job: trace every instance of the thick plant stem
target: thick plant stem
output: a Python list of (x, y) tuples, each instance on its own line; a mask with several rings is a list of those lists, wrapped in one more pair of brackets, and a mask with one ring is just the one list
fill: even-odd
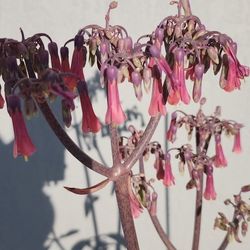
[(157, 216), (154, 216), (150, 215), (151, 219), (152, 222), (157, 232), (163, 243), (164, 243), (168, 250), (176, 250), (176, 249), (172, 243), (169, 239), (168, 236), (164, 231), (159, 221)]
[(101, 164), (90, 157), (85, 153), (74, 143), (61, 126), (53, 114), (49, 106), (46, 101), (42, 102), (37, 102), (38, 105), (40, 109), (46, 120), (55, 134), (68, 151), (77, 159), (83, 164), (87, 167), (96, 172), (104, 176), (109, 177), (110, 169)]
[(201, 228), (202, 210), (203, 190), (203, 172), (199, 172), (200, 185), (200, 189), (196, 191), (196, 197), (195, 214), (194, 231), (193, 239), (193, 243), (192, 250), (197, 250), (199, 249), (200, 233)]
[(123, 231), (127, 249), (130, 250), (139, 250), (139, 246), (138, 242), (132, 214), (130, 204), (128, 189), (128, 178), (130, 178), (129, 174), (128, 174), (121, 176), (116, 180), (115, 185), (115, 191), (119, 210), (121, 223)]

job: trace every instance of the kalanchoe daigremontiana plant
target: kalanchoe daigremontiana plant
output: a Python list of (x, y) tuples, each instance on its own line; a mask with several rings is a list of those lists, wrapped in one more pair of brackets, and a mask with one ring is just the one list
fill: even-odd
[[(110, 182), (114, 182), (121, 222), (128, 249), (139, 249), (133, 218), (139, 216), (144, 206), (148, 210), (155, 228), (168, 249), (176, 249), (164, 232), (157, 218), (157, 195), (152, 179), (148, 179), (144, 170), (144, 162), (152, 153), (155, 158), (154, 166), (156, 173), (156, 179), (161, 180), (166, 187), (175, 184), (175, 178), (172, 171), (172, 152), (176, 149), (180, 172), (187, 166), (190, 177), (187, 188), (196, 188), (197, 191), (193, 250), (198, 250), (201, 218), (201, 206), (203, 197), (208, 200), (216, 198), (213, 175), (213, 169), (221, 167), (226, 167), (228, 163), (223, 151), (221, 137), (223, 133), (234, 135), (233, 151), (237, 153), (241, 151), (240, 132), (242, 125), (232, 121), (221, 120), (219, 106), (213, 116), (205, 116), (201, 108), (196, 116), (183, 113), (180, 119), (178, 111), (174, 112), (166, 136), (169, 141), (175, 142), (177, 129), (183, 125), (187, 128), (189, 137), (195, 132), (196, 144), (195, 150), (188, 144), (164, 152), (159, 143), (151, 140), (161, 116), (165, 116), (167, 112), (166, 103), (174, 105), (181, 101), (188, 105), (191, 101), (188, 84), (191, 79), (193, 89), (192, 98), (194, 102), (204, 104), (202, 89), (203, 76), (212, 68), (214, 75), (220, 73), (219, 86), (227, 92), (240, 88), (241, 80), (249, 75), (249, 68), (240, 64), (237, 58), (237, 45), (228, 35), (215, 31), (208, 31), (197, 16), (192, 15), (189, 0), (170, 1), (178, 7), (178, 14), (164, 18), (157, 26), (154, 31), (133, 41), (125, 28), (119, 25), (110, 25), (110, 12), (117, 7), (117, 2), (111, 2), (105, 17), (105, 26), (87, 25), (80, 30), (60, 48), (50, 36), (44, 33), (39, 33), (27, 38), (21, 29), (22, 41), (5, 38), (0, 38), (0, 74), (4, 82), (4, 95), (0, 94), (0, 109), (6, 100), (8, 112), (12, 120), (15, 139), (13, 152), (14, 158), (21, 154), (26, 160), (37, 150), (26, 129), (24, 116), (31, 118), (40, 110), (55, 134), (70, 153), (88, 168), (104, 176), (105, 180), (93, 186), (82, 189), (66, 187), (69, 191), (79, 194), (87, 194), (103, 188)], [(106, 166), (91, 158), (74, 143), (56, 119), (47, 102), (57, 98), (61, 101), (62, 119), (66, 127), (70, 127), (76, 98), (80, 99), (82, 114), (82, 133), (97, 133), (102, 127), (100, 120), (104, 120), (109, 127), (113, 162), (111, 166)], [(119, 85), (128, 82), (133, 86), (136, 99), (141, 100), (144, 92), (151, 94), (148, 112), (151, 117), (145, 131), (137, 131), (133, 126), (127, 127), (132, 135), (128, 138), (119, 135), (117, 127), (125, 122), (127, 118), (120, 100)], [(107, 108), (104, 116), (95, 113), (88, 91), (88, 83), (84, 76), (84, 69), (87, 61), (98, 69), (100, 76), (100, 86), (105, 89)], [(208, 145), (213, 136), (215, 141), (215, 155), (207, 156)], [(203, 175), (206, 175), (206, 187), (203, 194)], [(139, 160), (139, 170), (137, 174), (133, 168)], [(73, 43), (73, 50), (70, 54), (68, 43)]]

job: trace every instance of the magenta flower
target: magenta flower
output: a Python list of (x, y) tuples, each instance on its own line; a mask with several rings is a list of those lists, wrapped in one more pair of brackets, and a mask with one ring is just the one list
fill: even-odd
[(213, 173), (212, 175), (213, 169), (211, 165), (208, 166), (206, 166), (206, 175), (207, 173), (206, 185), (204, 194), (204, 198), (207, 200), (215, 200), (217, 195), (215, 191), (214, 184)]
[(96, 133), (101, 129), (101, 125), (99, 121), (94, 112), (88, 93), (86, 82), (82, 81), (79, 81), (77, 87), (79, 94), (81, 104), (82, 112), (82, 131), (85, 133), (91, 132)]
[(121, 124), (125, 121), (127, 117), (122, 109), (120, 102), (119, 94), (118, 90), (117, 75), (118, 72), (116, 67), (112, 66), (110, 66), (106, 69), (107, 81), (107, 104), (108, 106), (105, 119), (105, 123), (108, 124), (112, 124), (110, 123), (117, 125)]
[(175, 111), (173, 114), (172, 112), (170, 126), (166, 134), (166, 136), (167, 140), (168, 140), (173, 143), (175, 141), (176, 137), (177, 128), (176, 125), (177, 115)]
[(174, 57), (175, 59), (173, 72), (174, 78), (177, 83), (177, 84), (182, 102), (186, 104), (189, 104), (190, 100), (190, 97), (187, 90), (185, 82), (184, 65), (184, 61), (185, 53), (183, 49), (179, 48), (176, 48), (174, 52)]
[(216, 153), (214, 159), (214, 165), (217, 167), (226, 167), (227, 165), (227, 161), (224, 155), (223, 149), (221, 143), (221, 137), (218, 133), (216, 136), (215, 134), (215, 151)]
[(241, 141), (240, 130), (239, 128), (234, 136), (234, 141), (233, 150), (231, 150), (235, 153), (240, 153), (242, 152)]
[(24, 120), (21, 110), (21, 105), (19, 97), (14, 95), (12, 95), (7, 97), (8, 112), (12, 120), (13, 127), (14, 133), (14, 140), (13, 155), (15, 159), (18, 155), (23, 155), (26, 161), (36, 150), (36, 149), (31, 140), (28, 134)]
[(166, 187), (168, 187), (175, 184), (175, 179), (172, 173), (171, 162), (171, 157), (169, 153), (168, 152), (165, 156), (165, 167), (163, 183)]

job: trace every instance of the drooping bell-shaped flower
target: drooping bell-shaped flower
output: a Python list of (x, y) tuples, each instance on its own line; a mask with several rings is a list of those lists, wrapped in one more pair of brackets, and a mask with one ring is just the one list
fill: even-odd
[(56, 43), (55, 42), (51, 42), (48, 44), (48, 48), (50, 55), (52, 67), (54, 69), (56, 69), (60, 71), (61, 69), (61, 65), (58, 53), (58, 47)]
[(225, 91), (230, 92), (238, 88), (239, 90), (241, 83), (240, 84), (240, 79), (237, 75), (237, 66), (234, 61), (232, 57), (230, 55), (224, 54), (223, 57), (223, 62), (220, 79), (220, 85)]
[(172, 172), (171, 161), (171, 157), (169, 153), (168, 152), (165, 156), (165, 164), (164, 175), (163, 184), (167, 187), (168, 187), (175, 184), (175, 179)]
[(176, 135), (177, 129), (176, 125), (177, 117), (177, 113), (175, 112), (173, 112), (171, 116), (171, 119), (170, 126), (166, 134), (166, 136), (167, 140), (173, 143), (176, 139)]
[(158, 152), (156, 153), (155, 154), (155, 158), (154, 167), (156, 170), (156, 176), (158, 180), (162, 180), (164, 179), (164, 175), (163, 160), (160, 156)]
[[(61, 71), (65, 73), (71, 73), (69, 61), (69, 51), (68, 47), (64, 47), (66, 46), (62, 47), (61, 47), (60, 51), (61, 59)], [(75, 82), (77, 81), (76, 77), (73, 77), (69, 75), (64, 77), (63, 78), (64, 82), (67, 87), (72, 91), (75, 88), (76, 84)]]
[(233, 149), (232, 151), (235, 153), (241, 153), (242, 151), (241, 143), (240, 128), (238, 128), (234, 136), (234, 140)]
[(216, 135), (215, 136), (215, 150), (214, 165), (217, 167), (226, 167), (227, 165), (227, 161), (224, 155), (223, 149), (221, 143), (221, 136), (222, 135), (218, 134)]
[(202, 92), (202, 80), (204, 72), (204, 65), (202, 64), (196, 64), (194, 70), (195, 80), (194, 78), (193, 93), (193, 99), (196, 103), (200, 100)]
[(23, 157), (27, 160), (29, 156), (31, 156), (36, 150), (36, 148), (32, 142), (28, 134), (23, 116), (21, 110), (21, 105), (19, 97), (15, 95), (11, 95), (7, 97), (7, 100), (8, 112), (12, 120), (13, 127), (14, 133), (14, 142), (13, 155), (15, 159), (18, 155), (23, 155)]
[(207, 165), (205, 171), (207, 176), (206, 181), (206, 185), (204, 193), (204, 198), (207, 200), (215, 200), (217, 195), (215, 191), (214, 185), (213, 172), (213, 167), (211, 165)]
[(101, 125), (98, 119), (95, 114), (92, 106), (91, 101), (88, 94), (87, 86), (85, 81), (79, 81), (77, 85), (77, 87), (79, 94), (81, 104), (82, 112), (82, 131), (85, 133), (91, 132), (96, 133), (101, 129)]
[[(180, 48), (176, 48), (174, 52), (174, 60), (175, 58), (173, 73), (175, 80), (177, 83), (177, 84), (182, 102), (186, 104), (189, 104), (190, 100), (190, 97), (187, 90), (185, 82), (184, 65), (184, 60), (185, 54), (184, 49)], [(173, 89), (176, 91), (177, 91), (177, 89)]]
[(142, 78), (140, 73), (136, 71), (133, 71), (131, 74), (131, 81), (133, 84), (134, 90), (136, 97), (140, 102), (142, 98), (142, 88), (141, 84), (142, 82)]
[[(76, 35), (74, 40), (75, 44), (73, 53), (72, 57), (71, 66), (71, 73), (76, 75), (80, 80), (84, 80), (84, 76), (83, 69), (85, 65), (86, 61), (86, 52), (87, 54), (86, 48), (87, 47), (83, 46), (84, 40), (83, 42), (83, 37), (79, 35)], [(75, 88), (77, 83), (77, 79), (76, 78), (72, 78), (72, 82), (70, 84), (71, 88)]]
[(117, 125), (121, 124), (126, 120), (126, 116), (123, 110), (122, 109), (119, 96), (117, 80), (118, 71), (116, 67), (112, 66), (110, 66), (106, 69), (107, 85), (107, 105), (108, 105), (105, 119), (105, 123), (108, 124), (113, 124)]
[(149, 115), (153, 117), (159, 114), (159, 113), (164, 116), (165, 116), (167, 112), (166, 109), (163, 98), (163, 90), (162, 86), (161, 73), (157, 66), (155, 65), (153, 68), (153, 81), (152, 94), (149, 109), (148, 108)]

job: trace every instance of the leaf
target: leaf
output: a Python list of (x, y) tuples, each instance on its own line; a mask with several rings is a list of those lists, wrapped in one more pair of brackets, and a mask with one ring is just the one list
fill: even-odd
[(241, 192), (249, 192), (250, 190), (250, 185), (246, 185), (242, 187), (241, 188)]
[(83, 195), (93, 193), (105, 187), (110, 181), (109, 179), (105, 179), (105, 180), (93, 186), (86, 188), (79, 189), (81, 188), (64, 187), (64, 188), (71, 192), (76, 194)]

